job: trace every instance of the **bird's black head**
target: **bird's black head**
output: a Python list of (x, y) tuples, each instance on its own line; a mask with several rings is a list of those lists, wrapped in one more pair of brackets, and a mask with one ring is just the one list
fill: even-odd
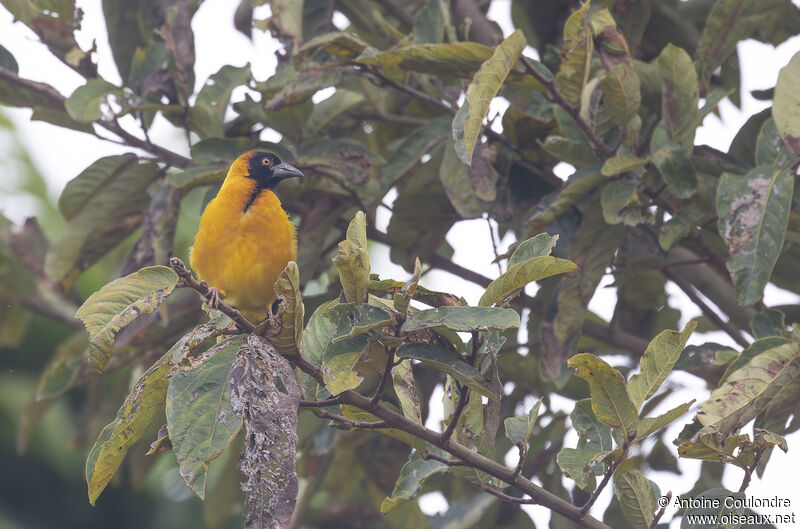
[(269, 189), (274, 189), (279, 182), (287, 178), (296, 177), (304, 177), (303, 173), (291, 165), (281, 161), (275, 154), (267, 152), (257, 151), (249, 153), (248, 162), (248, 176), (258, 182), (259, 187)]

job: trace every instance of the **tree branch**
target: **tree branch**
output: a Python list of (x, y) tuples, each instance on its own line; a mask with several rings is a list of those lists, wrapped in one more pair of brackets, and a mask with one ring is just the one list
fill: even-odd
[[(176, 273), (182, 281), (184, 286), (197, 291), (205, 298), (209, 296), (210, 288), (207, 284), (199, 282), (195, 279), (182, 261), (176, 257), (172, 257), (169, 262), (170, 266)], [(231, 319), (242, 332), (251, 333), (255, 330), (254, 324), (250, 322), (236, 309), (223, 301), (219, 301), (217, 309)]]
[(622, 447), (622, 452), (619, 457), (612, 462), (606, 471), (603, 479), (599, 485), (595, 489), (588, 500), (581, 506), (579, 511), (580, 517), (586, 516), (589, 510), (597, 500), (599, 496), (610, 480), (620, 463), (626, 459), (629, 447), (626, 442)]
[(319, 417), (328, 419), (347, 427), (363, 429), (379, 429), (386, 428), (388, 424), (384, 421), (366, 422), (351, 420), (341, 415), (334, 414), (323, 410), (315, 410), (313, 413)]
[(425, 460), (434, 460), (443, 463), (448, 466), (467, 466), (467, 463), (459, 459), (450, 459), (442, 457), (427, 450), (420, 451), (420, 456)]
[(594, 151), (603, 158), (609, 158), (614, 156), (614, 152), (591, 128), (580, 115), (580, 110), (565, 99), (556, 86), (554, 82), (543, 75), (538, 71), (524, 55), (520, 55), (519, 60), (527, 72), (546, 88), (549, 94), (549, 99), (563, 108), (570, 114), (577, 124), (592, 143)]
[(511, 503), (518, 504), (535, 504), (539, 502), (531, 498), (519, 498), (511, 496), (501, 491), (483, 483), (479, 483), (478, 488), (483, 491), (493, 495), (499, 498), (504, 501)]
[[(127, 132), (115, 121), (98, 120), (94, 123), (122, 138), (126, 145), (148, 152), (158, 157), (165, 162), (176, 167), (185, 167), (191, 164), (191, 160), (176, 153), (141, 139)], [(64, 105), (66, 98), (49, 84), (34, 81), (20, 77), (10, 70), (0, 67), (0, 78), (26, 90), (34, 92), (43, 99), (46, 105), (66, 112)], [(91, 134), (100, 139), (106, 141), (110, 141), (92, 130)]]
[(746, 348), (749, 344), (742, 336), (736, 328), (728, 322), (724, 321), (709, 305), (705, 303), (693, 286), (683, 278), (671, 272), (667, 269), (662, 269), (662, 273), (676, 284), (701, 310), (703, 314), (707, 317), (721, 330), (727, 334), (739, 345)]

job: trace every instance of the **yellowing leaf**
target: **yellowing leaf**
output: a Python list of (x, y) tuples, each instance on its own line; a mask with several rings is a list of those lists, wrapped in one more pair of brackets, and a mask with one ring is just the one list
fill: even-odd
[(637, 410), (630, 398), (626, 389), (623, 377), (619, 372), (597, 356), (589, 353), (580, 353), (570, 358), (567, 365), (571, 368), (576, 369), (576, 375), (589, 383), (590, 392), (593, 412), (599, 421), (609, 426), (622, 429), (624, 437), (627, 441), (635, 435), (638, 422)]
[(564, 59), (556, 76), (556, 83), (559, 90), (570, 103), (575, 104), (579, 102), (583, 88), (588, 79), (594, 43), (591, 30), (589, 12), (591, 2), (587, 0), (583, 5), (570, 16), (565, 24), (563, 38), (564, 43), (561, 54)]
[(640, 360), (640, 371), (632, 376), (628, 384), (628, 392), (637, 410), (641, 408), (644, 401), (653, 396), (671, 371), (681, 354), (686, 342), (697, 326), (697, 322), (689, 321), (682, 332), (666, 330), (657, 335), (649, 344)]
[(526, 40), (521, 30), (517, 30), (498, 45), (491, 57), (484, 63), (475, 75), (467, 90), (466, 99), (453, 120), (453, 135), (456, 153), (463, 163), (471, 165), (473, 152), (491, 101), (497, 94), (515, 63), (519, 55), (527, 44)]
[(571, 272), (577, 268), (574, 262), (546, 255), (530, 258), (524, 261), (518, 262), (509, 267), (507, 271), (490, 283), (486, 290), (479, 300), (479, 306), (483, 307), (492, 305), (513, 295), (529, 283), (560, 274)]
[(162, 266), (155, 266), (142, 269), (132, 274), (111, 282), (90, 296), (78, 310), (76, 315), (84, 324), (90, 335), (91, 352), (89, 362), (96, 371), (102, 371), (108, 361), (117, 333), (123, 328), (141, 315), (154, 312), (172, 291), (177, 283), (178, 277), (172, 269)]

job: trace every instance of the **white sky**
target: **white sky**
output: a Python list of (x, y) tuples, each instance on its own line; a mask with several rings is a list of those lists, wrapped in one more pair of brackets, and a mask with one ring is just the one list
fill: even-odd
[[(192, 24), (196, 39), (196, 82), (198, 86), (225, 64), (243, 65), (250, 62), (256, 79), (264, 80), (275, 70), (277, 41), (256, 30), (253, 43), (233, 28), (232, 21), (237, 2), (206, 0), (195, 16)], [(30, 111), (4, 108), (17, 127), (20, 139), (30, 152), (38, 153), (33, 160), (46, 179), (53, 197), (57, 197), (67, 182), (98, 157), (131, 150), (87, 135), (40, 122), (29, 122)], [(742, 71), (742, 108), (738, 109), (727, 100), (720, 104), (721, 119), (710, 113), (698, 132), (696, 141), (726, 151), (734, 135), (749, 116), (767, 107), (768, 103), (750, 97), (751, 90), (773, 88), (779, 71), (800, 48), (800, 38), (794, 37), (777, 48), (751, 40), (738, 44)], [(18, 60), (21, 76), (49, 83), (67, 96), (83, 82), (81, 77), (52, 56), (31, 31), (19, 23), (12, 24), (12, 16), (0, 7), (1, 42)], [(457, 223), (447, 236), (448, 241), (455, 249), (454, 262), (490, 277), (497, 277), (487, 220), (477, 219)], [(787, 497), (795, 470), (800, 467), (800, 434), (789, 438), (790, 450), (788, 456), (777, 450), (767, 468), (766, 481), (754, 479), (748, 490), (749, 495), (757, 497)], [(95, 41), (100, 75), (113, 83), (119, 82), (108, 44), (99, 0), (77, 0), (84, 13), (83, 28), (76, 37), (85, 50)], [(695, 483), (700, 464), (682, 460), (683, 476), (660, 472), (648, 474), (665, 491), (682, 494)], [(461, 294), (473, 304), (480, 296), (483, 289), (444, 272), (434, 271), (426, 276), (427, 285)], [(709, 395), (703, 383), (690, 375), (675, 372), (668, 380), (686, 385), (686, 389), (656, 411), (665, 411), (671, 404), (692, 399), (703, 400)], [(188, 155), (186, 140), (161, 118), (150, 132), (153, 140)], [(609, 285), (613, 280), (607, 275), (590, 304), (590, 309), (608, 320), (612, 314), (616, 293)], [(35, 212), (33, 204), (5, 194), (0, 197), (0, 212), (18, 222)], [(405, 278), (407, 274), (388, 260), (388, 251), (379, 247), (372, 254), (373, 270), (385, 277)], [(512, 31), (509, 0), (495, 0), (488, 15), (500, 25), (506, 35)], [(685, 310), (681, 325), (700, 313), (679, 289), (669, 284), (670, 305)], [(798, 296), (770, 286), (764, 295), (767, 305), (798, 302)], [(420, 503), (428, 514), (446, 509), (446, 500), (439, 494), (427, 494)], [(693, 336), (689, 343), (719, 342), (733, 344), (726, 334), (719, 332)], [(550, 512), (542, 507), (526, 506), (539, 527), (546, 527)], [(741, 470), (726, 471), (724, 486), (737, 491), (743, 474)], [(437, 412), (427, 423), (434, 426), (441, 416), (441, 391), (431, 398)], [(604, 492), (593, 515), (601, 514), (612, 494), (610, 485)], [(385, 229), (390, 214), (383, 208), (378, 208), (378, 228)], [(490, 116), (503, 111), (508, 103), (498, 98), (492, 104)], [(669, 429), (667, 439), (675, 438), (684, 422)], [(501, 243), (501, 251), (515, 241), (507, 236)], [(257, 19), (269, 13), (267, 6), (256, 11)], [(663, 520), (670, 520), (676, 509), (669, 508)], [(561, 398), (564, 409), (571, 410), (572, 402)], [(574, 446), (576, 439), (573, 431), (566, 446)], [(794, 494), (793, 505), (800, 505), (800, 495)], [(680, 519), (676, 518), (669, 527), (677, 529)], [(391, 203), (395, 198), (390, 194), (385, 201)], [(512, 465), (516, 460), (514, 455), (507, 461)], [(41, 155), (44, 146), (48, 155)]]

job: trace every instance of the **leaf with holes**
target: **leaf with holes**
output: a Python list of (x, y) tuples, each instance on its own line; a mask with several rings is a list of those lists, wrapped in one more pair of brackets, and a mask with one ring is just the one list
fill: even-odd
[(174, 289), (179, 278), (172, 269), (162, 266), (154, 266), (142, 269), (128, 276), (112, 281), (90, 296), (78, 310), (76, 315), (84, 324), (90, 335), (90, 343), (92, 350), (89, 360), (90, 366), (99, 372), (105, 367), (113, 347), (116, 336), (119, 331), (141, 315), (153, 313)]
[(229, 373), (237, 353), (244, 341), (244, 335), (227, 338), (202, 355), (207, 359), (198, 366), (191, 369), (178, 369), (170, 380), (167, 394), (166, 414), (169, 437), (178, 462), (180, 472), (187, 484), (201, 500), (205, 498), (208, 465), (225, 450), (240, 430), (242, 422), (231, 406)]

